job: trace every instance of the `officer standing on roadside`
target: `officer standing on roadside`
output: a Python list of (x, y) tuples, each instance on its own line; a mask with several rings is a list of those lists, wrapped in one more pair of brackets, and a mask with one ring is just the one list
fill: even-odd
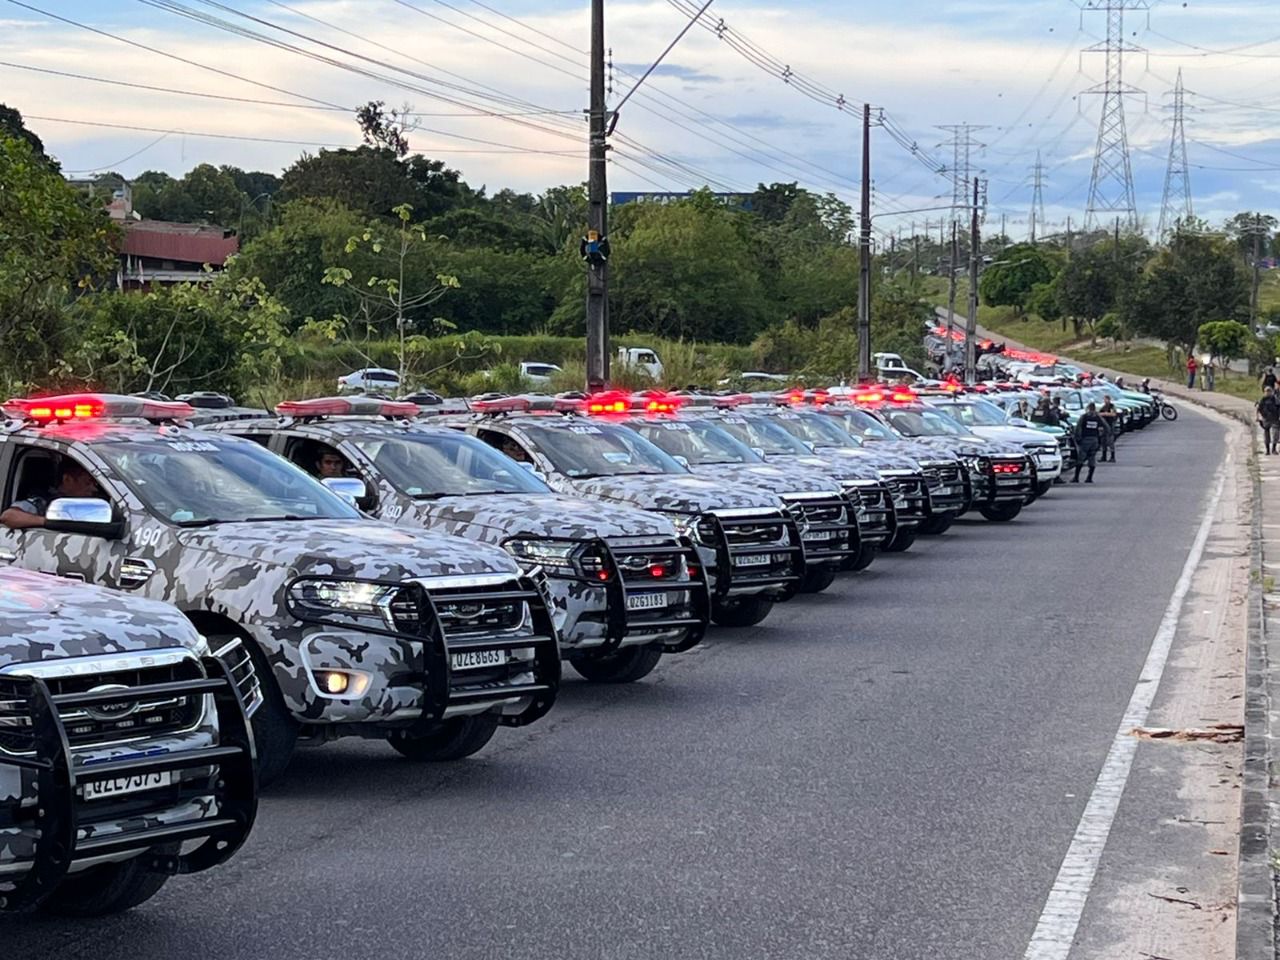
[(1280, 399), (1276, 396), (1274, 387), (1267, 386), (1264, 391), (1264, 395), (1256, 406), (1257, 414), (1257, 421), (1264, 431), (1265, 454), (1270, 455), (1275, 454), (1280, 447)]
[(1075, 435), (1080, 451), (1080, 459), (1077, 463), (1074, 477), (1071, 483), (1079, 483), (1081, 470), (1087, 460), (1088, 474), (1085, 483), (1093, 483), (1097, 453), (1104, 443), (1109, 432), (1108, 424), (1099, 414), (1095, 403), (1090, 403), (1075, 428)]
[(1115, 462), (1115, 439), (1118, 434), (1119, 412), (1114, 405), (1111, 397), (1107, 396), (1097, 414), (1104, 419), (1109, 430), (1103, 441), (1102, 452), (1102, 462), (1108, 462), (1108, 453), (1111, 462)]

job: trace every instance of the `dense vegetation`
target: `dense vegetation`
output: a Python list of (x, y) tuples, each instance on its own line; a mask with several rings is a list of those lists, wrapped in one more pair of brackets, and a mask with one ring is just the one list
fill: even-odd
[[(519, 387), (516, 364), (527, 359), (565, 365), (564, 387), (582, 382), (585, 275), (577, 248), (587, 213), (581, 186), (554, 186), (536, 195), (474, 188), (441, 162), (406, 153), (403, 137), (375, 103), (361, 111), (366, 146), (302, 156), (281, 175), (201, 164), (179, 178), (151, 170), (131, 181), (135, 211), (145, 218), (217, 223), (239, 231), (243, 248), (228, 270), (205, 285), (126, 294), (114, 291), (114, 248), (118, 235), (93, 197), (71, 187), (15, 111), (0, 107), (0, 387), (10, 390), (91, 384), (120, 391), (222, 389), (245, 399), (273, 399), (287, 393), (331, 389), (334, 376), (367, 363), (405, 368), (413, 382), (450, 392)], [(751, 368), (822, 378), (849, 377), (856, 366), (857, 249), (850, 243), (853, 214), (844, 202), (789, 184), (761, 185), (742, 206), (725, 205), (707, 191), (672, 204), (628, 204), (613, 209), (610, 313), (618, 342), (657, 347), (673, 382), (709, 384)], [(1062, 246), (1009, 247), (1002, 237), (989, 240), (982, 292), (987, 301), (1113, 337), (1144, 333), (1192, 343), (1202, 324), (1249, 319), (1249, 292), (1238, 235), (1215, 237), (1187, 228), (1166, 249), (1151, 249), (1139, 238), (1078, 238), (1069, 258)], [(929, 275), (945, 268), (945, 251), (925, 241), (909, 271), (882, 257), (873, 294), (875, 349), (895, 350), (919, 364), (919, 333), (931, 310)]]

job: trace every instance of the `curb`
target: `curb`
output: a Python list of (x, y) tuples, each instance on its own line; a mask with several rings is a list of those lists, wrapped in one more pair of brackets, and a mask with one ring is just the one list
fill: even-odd
[(1262, 482), (1256, 466), (1256, 442), (1249, 467), (1253, 474), (1254, 507), (1251, 525), (1251, 566), (1256, 575), (1251, 578), (1248, 600), (1248, 637), (1246, 661), (1244, 766), (1242, 773), (1241, 826), (1238, 859), (1238, 893), (1236, 935), (1236, 960), (1276, 960), (1276, 884), (1271, 855), (1272, 815), (1270, 795), (1271, 752), (1273, 716), (1270, 704), (1277, 699), (1279, 681), (1270, 674), (1269, 665), (1273, 660), (1267, 631), (1263, 566), (1265, 552), (1262, 531)]

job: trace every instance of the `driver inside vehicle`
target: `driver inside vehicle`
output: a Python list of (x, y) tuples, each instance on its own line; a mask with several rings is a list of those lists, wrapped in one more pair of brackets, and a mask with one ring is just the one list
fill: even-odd
[(55, 500), (63, 498), (102, 498), (103, 494), (87, 469), (74, 461), (64, 458), (59, 466), (57, 484), (42, 494), (30, 495), (15, 502), (0, 515), (0, 524), (10, 529), (19, 530), (45, 526), (45, 516), (51, 503)]
[(527, 463), (533, 463), (532, 458), (520, 444), (510, 437), (503, 436), (497, 448), (508, 457), (518, 462)]

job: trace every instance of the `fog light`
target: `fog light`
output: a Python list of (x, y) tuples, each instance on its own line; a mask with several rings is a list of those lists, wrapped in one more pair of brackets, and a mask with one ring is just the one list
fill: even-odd
[(323, 693), (334, 696), (339, 696), (346, 693), (350, 685), (350, 678), (348, 674), (335, 671), (321, 671), (316, 674), (318, 684)]

